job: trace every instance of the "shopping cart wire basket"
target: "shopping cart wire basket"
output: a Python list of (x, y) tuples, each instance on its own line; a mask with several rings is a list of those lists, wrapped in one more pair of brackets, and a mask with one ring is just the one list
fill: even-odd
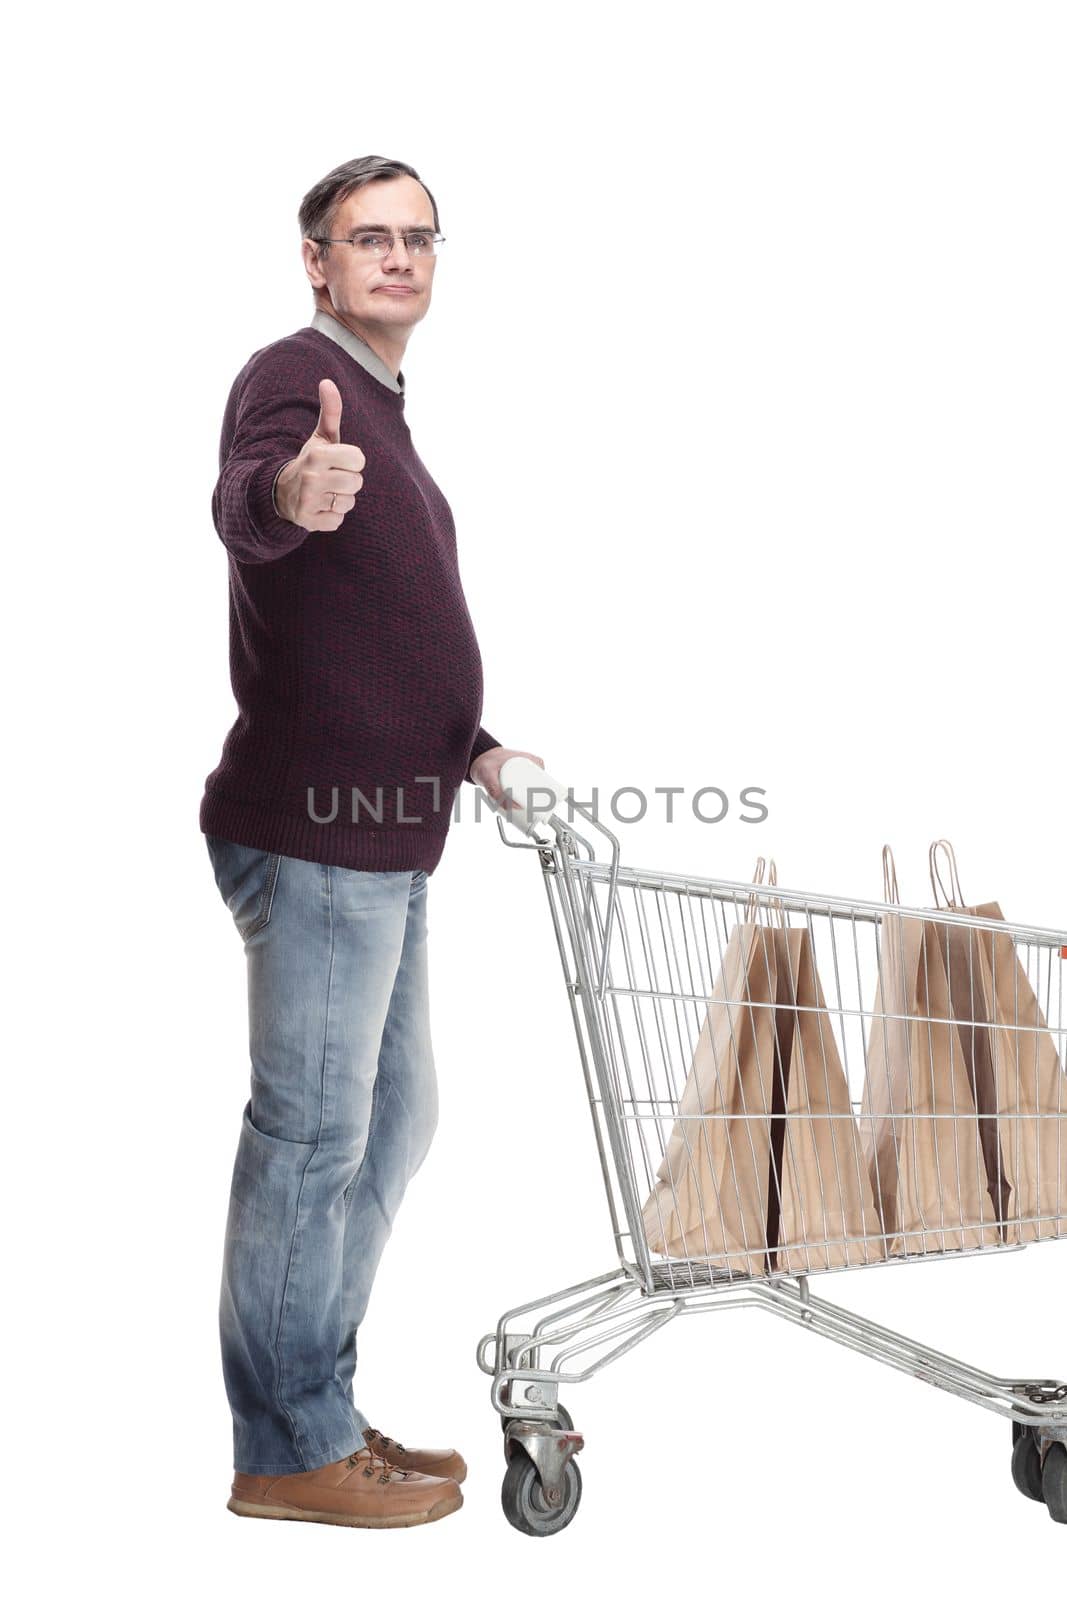
[[(756, 1306), (996, 1413), (1012, 1423), (1012, 1475), (1018, 1488), (1067, 1523), (1067, 1381), (994, 1376), (812, 1294), (809, 1279), (820, 1274), (1007, 1251), (1067, 1235), (1067, 934), (949, 910), (901, 907), (889, 897), (878, 903), (790, 890), (773, 880), (740, 883), (624, 866), (616, 836), (534, 761), (513, 756), (500, 771), (510, 805), (491, 804), (505, 845), (538, 853), (564, 974), (618, 1256), (616, 1269), (509, 1309), (477, 1348), (506, 1437), (503, 1506), (511, 1525), (528, 1534), (552, 1535), (573, 1520), (582, 1490), (576, 1455), (584, 1443), (560, 1397), (561, 1387), (586, 1380), (681, 1314)], [(575, 812), (611, 847), (600, 860)]]

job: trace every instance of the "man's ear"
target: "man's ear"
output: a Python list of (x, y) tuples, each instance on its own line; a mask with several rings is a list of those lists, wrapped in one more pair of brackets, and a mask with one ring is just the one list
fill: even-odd
[(314, 241), (306, 238), (302, 240), (301, 250), (306, 273), (312, 286), (317, 289), (324, 287), (326, 283), (326, 278), (322, 270), (319, 254), (320, 246)]

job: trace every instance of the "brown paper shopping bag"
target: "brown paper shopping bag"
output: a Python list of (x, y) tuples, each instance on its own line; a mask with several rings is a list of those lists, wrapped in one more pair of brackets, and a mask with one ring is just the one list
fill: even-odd
[[(777, 1000), (780, 1038), (784, 1027), (790, 1031), (790, 1048), (780, 1047), (787, 1061), (784, 1130), (781, 1146), (780, 1183), (772, 1185), (772, 1200), (780, 1194), (778, 1215), (772, 1210), (768, 1223), (768, 1245), (777, 1251), (778, 1270), (801, 1272), (870, 1263), (885, 1258), (881, 1224), (851, 1105), (849, 1088), (816, 964), (811, 931), (806, 927), (778, 929)], [(779, 1149), (772, 1132), (772, 1155)]]
[[(1067, 1077), (1030, 978), (1010, 934), (1004, 931), (943, 926), (939, 926), (949, 979), (950, 1002), (973, 1088), (989, 1191), (1006, 1241), (1021, 1242), (1067, 1236)], [(954, 849), (946, 839), (930, 844), (931, 881), (937, 905), (995, 922), (1006, 920), (997, 901), (967, 906), (961, 891)], [(947, 868), (948, 886), (941, 876)]]
[[(880, 925), (879, 976), (873, 1003), (861, 1115), (861, 1140), (890, 1255), (911, 1255), (996, 1245), (999, 1239), (994, 1208), (989, 1195), (973, 1095), (961, 1042), (951, 1017), (947, 974), (936, 924), (922, 917), (887, 910)], [(883, 847), (883, 871), (886, 906), (900, 903), (890, 847)]]
[[(648, 1247), (671, 1256), (705, 1259), (755, 1276), (769, 1271), (766, 1250), (767, 1187), (770, 1149), (770, 1116), (776, 1060), (774, 1005), (777, 955), (773, 929), (759, 920), (750, 899), (744, 920), (731, 930), (678, 1106), (678, 1112), (655, 1183), (641, 1214)], [(755, 882), (762, 878), (762, 857)]]

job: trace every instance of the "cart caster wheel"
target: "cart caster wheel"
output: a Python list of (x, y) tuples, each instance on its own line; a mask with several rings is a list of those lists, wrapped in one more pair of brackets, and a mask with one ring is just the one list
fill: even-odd
[[(574, 1425), (570, 1413), (564, 1405), (558, 1404), (556, 1408), (556, 1426), (563, 1431), (574, 1431)], [(509, 1423), (513, 1418), (501, 1416), (502, 1431), (506, 1432)]]
[(573, 1458), (567, 1462), (564, 1473), (561, 1502), (557, 1507), (550, 1506), (545, 1499), (540, 1479), (533, 1461), (520, 1449), (510, 1460), (504, 1478), (501, 1497), (504, 1514), (512, 1527), (530, 1536), (543, 1537), (557, 1533), (568, 1525), (577, 1511), (581, 1496), (581, 1477), (577, 1463)]
[(1055, 1441), (1046, 1453), (1042, 1475), (1043, 1497), (1053, 1521), (1063, 1524), (1067, 1523), (1067, 1446)]
[(1037, 1502), (1043, 1502), (1042, 1469), (1040, 1450), (1035, 1436), (1030, 1430), (1024, 1429), (1017, 1438), (1012, 1452), (1011, 1471), (1016, 1488), (1025, 1496)]

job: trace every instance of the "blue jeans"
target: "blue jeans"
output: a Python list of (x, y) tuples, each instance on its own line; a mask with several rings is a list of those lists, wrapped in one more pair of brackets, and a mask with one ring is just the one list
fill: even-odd
[(224, 1379), (233, 1417), (235, 1470), (258, 1475), (310, 1471), (362, 1447), (367, 1420), (352, 1399), (357, 1336), (378, 1264), (408, 1182), (427, 1154), (438, 1120), (437, 1082), (428, 1026), (426, 871), (363, 871), (319, 864), (205, 836), (217, 884), (242, 939), (247, 966), (251, 1085), (237, 1148), (224, 1244), (220, 1321)]

